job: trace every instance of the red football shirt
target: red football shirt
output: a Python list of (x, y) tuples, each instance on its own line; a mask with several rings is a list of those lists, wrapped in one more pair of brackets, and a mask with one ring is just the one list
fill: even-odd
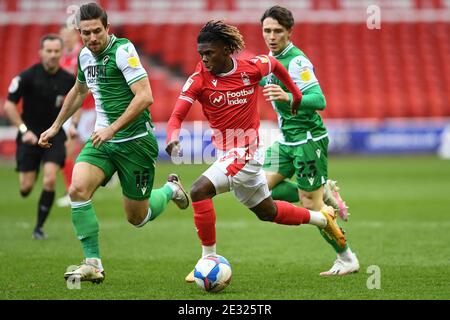
[(259, 88), (259, 81), (272, 72), (273, 58), (266, 56), (257, 56), (250, 60), (242, 60), (233, 58), (233, 69), (227, 73), (215, 75), (206, 70), (202, 62), (198, 63), (196, 70), (186, 81), (179, 98), (192, 104), (196, 99), (201, 103), (203, 112), (213, 130), (213, 142), (216, 148), (223, 150), (228, 150), (234, 147), (243, 147), (258, 142), (258, 132), (260, 124), (259, 112), (257, 106), (257, 96)]

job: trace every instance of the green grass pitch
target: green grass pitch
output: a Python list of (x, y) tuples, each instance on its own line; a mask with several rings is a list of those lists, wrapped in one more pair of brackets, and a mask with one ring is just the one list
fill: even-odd
[[(230, 194), (219, 196), (214, 200), (217, 218), (217, 251), (229, 260), (233, 269), (233, 278), (229, 288), (218, 294), (203, 293), (193, 284), (184, 284), (184, 277), (193, 267), (202, 252), (194, 227), (192, 208), (181, 212), (173, 203), (169, 204), (167, 211), (156, 220), (139, 230), (127, 223), (123, 210), (120, 188), (110, 189), (100, 188), (94, 196), (94, 205), (99, 219), (101, 252), (107, 278), (102, 285), (81, 284), (81, 289), (69, 290), (62, 276), (67, 266), (79, 263), (82, 259), (81, 248), (72, 228), (69, 209), (54, 206), (44, 230), (50, 235), (48, 241), (33, 241), (30, 234), (36, 218), (36, 204), (41, 190), (40, 182), (28, 199), (21, 199), (18, 190), (18, 178), (11, 164), (3, 164), (0, 169), (0, 299), (197, 299), (277, 299), (289, 300), (320, 299), (450, 299), (450, 162), (431, 157), (331, 157), (329, 175), (340, 182), (342, 194), (350, 206), (352, 214), (348, 223), (343, 223), (352, 249), (358, 256), (361, 266), (360, 273), (338, 278), (322, 278), (318, 274), (331, 266), (336, 256), (313, 226), (289, 227), (260, 221)], [(170, 172), (179, 172), (187, 188), (207, 166), (193, 165), (176, 166), (158, 162), (155, 187), (159, 187)], [(367, 284), (373, 283), (372, 265), (380, 268), (380, 289), (369, 289)], [(62, 183), (59, 183), (57, 196), (62, 196)]]

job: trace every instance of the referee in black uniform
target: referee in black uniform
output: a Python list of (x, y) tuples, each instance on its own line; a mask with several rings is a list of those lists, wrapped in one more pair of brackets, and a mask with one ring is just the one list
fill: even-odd
[[(62, 54), (63, 44), (62, 39), (56, 35), (44, 35), (41, 40), (39, 54), (41, 62), (32, 66), (21, 73), (10, 82), (8, 97), (4, 107), (10, 122), (19, 129), (16, 141), (17, 145), (16, 159), (19, 176), (20, 192), (23, 197), (29, 196), (35, 183), (42, 163), (43, 167), (43, 188), (38, 205), (37, 222), (33, 232), (33, 238), (39, 240), (48, 238), (42, 228), (52, 206), (55, 195), (55, 184), (58, 171), (63, 167), (66, 155), (64, 142), (67, 138), (63, 129), (52, 139), (53, 148), (46, 149), (40, 148), (37, 144), (40, 134), (53, 124), (61, 108), (64, 98), (76, 81), (73, 75), (60, 68), (59, 62)], [(23, 99), (23, 110), (21, 114), (18, 112), (17, 105), (21, 98)]]

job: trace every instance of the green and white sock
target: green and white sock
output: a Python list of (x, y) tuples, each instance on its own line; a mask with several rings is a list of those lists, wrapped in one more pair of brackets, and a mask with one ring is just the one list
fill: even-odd
[(174, 192), (170, 184), (166, 183), (162, 188), (152, 190), (149, 202), (149, 206), (148, 213), (146, 217), (142, 223), (135, 227), (140, 227), (144, 226), (147, 222), (155, 219), (162, 213), (163, 213), (169, 202), (172, 198)]
[(77, 236), (81, 243), (85, 258), (96, 258), (100, 259), (99, 240), (98, 236), (99, 234), (99, 225), (96, 216), (95, 212), (92, 205), (92, 199), (84, 202), (71, 202), (72, 220), (73, 225)]
[(171, 187), (167, 184), (161, 188), (152, 190), (150, 200), (151, 215), (150, 220), (151, 221), (158, 217), (165, 209), (172, 198), (173, 192)]

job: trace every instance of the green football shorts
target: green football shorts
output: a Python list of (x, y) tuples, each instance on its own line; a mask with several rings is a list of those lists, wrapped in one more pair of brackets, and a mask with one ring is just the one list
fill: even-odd
[(265, 161), (263, 169), (269, 171), (276, 172), (290, 179), (295, 173), (298, 189), (310, 192), (319, 189), (321, 185), (325, 184), (327, 179), (327, 154), (329, 139), (326, 137), (318, 141), (308, 140), (308, 143), (293, 146), (281, 144), (277, 142), (273, 144), (266, 150)]
[(102, 144), (99, 148), (95, 148), (92, 144), (92, 139), (88, 140), (77, 158), (76, 162), (87, 162), (103, 170), (106, 177), (103, 186), (109, 181), (113, 174), (117, 171), (120, 181), (123, 195), (130, 199), (137, 200), (149, 199), (153, 185), (155, 170), (155, 165), (158, 154), (158, 145), (155, 136), (150, 132), (146, 136), (132, 140), (118, 143), (107, 142)]

